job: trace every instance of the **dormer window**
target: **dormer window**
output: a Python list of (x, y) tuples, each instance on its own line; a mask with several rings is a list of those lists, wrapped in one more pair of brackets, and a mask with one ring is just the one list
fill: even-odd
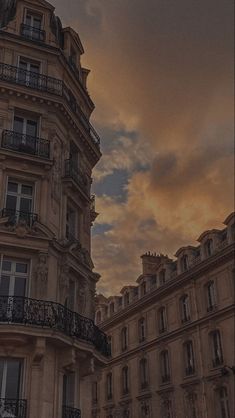
[(165, 283), (166, 279), (166, 273), (165, 269), (164, 269), (160, 271), (159, 276), (159, 281), (160, 285), (163, 285)]
[(212, 239), (208, 239), (205, 244), (206, 254), (209, 258), (212, 255), (213, 251), (213, 243)]
[(184, 254), (180, 261), (181, 268), (181, 272), (184, 272), (188, 270), (188, 257), (185, 253), (185, 256)]
[(21, 28), (21, 35), (30, 40), (35, 41), (39, 41), (44, 42), (45, 40), (45, 32), (42, 28), (42, 16), (36, 13), (29, 11), (27, 11), (25, 16), (24, 23), (22, 23)]

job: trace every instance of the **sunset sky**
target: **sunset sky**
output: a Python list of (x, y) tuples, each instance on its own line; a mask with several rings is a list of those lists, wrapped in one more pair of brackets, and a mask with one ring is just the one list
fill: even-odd
[(102, 158), (94, 172), (94, 191), (97, 196), (97, 209), (100, 215), (93, 229), (93, 259), (97, 270), (102, 276), (98, 290), (108, 295), (118, 293), (123, 285), (133, 284), (141, 272), (140, 255), (148, 251), (161, 252), (172, 256), (181, 245), (195, 244), (200, 233), (209, 228), (223, 228), (222, 222), (233, 209), (233, 0), (53, 0), (57, 15), (61, 17), (64, 25), (71, 25), (79, 34), (86, 52), (82, 58), (83, 66), (91, 69), (88, 87), (96, 106), (92, 121), (102, 139)]

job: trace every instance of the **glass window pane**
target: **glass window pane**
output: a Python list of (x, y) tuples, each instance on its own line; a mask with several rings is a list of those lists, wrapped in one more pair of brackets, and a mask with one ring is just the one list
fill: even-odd
[(6, 209), (10, 209), (14, 211), (16, 210), (16, 203), (17, 199), (16, 196), (12, 196), (8, 195), (7, 197), (6, 204)]
[(33, 190), (32, 186), (24, 185), (23, 184), (21, 188), (21, 192), (23, 195), (27, 195), (32, 196)]
[(11, 267), (12, 263), (9, 261), (4, 260), (2, 264), (2, 270), (5, 271), (11, 271)]
[(13, 192), (17, 193), (18, 189), (18, 184), (13, 182), (8, 182), (8, 190), (9, 192)]
[(31, 211), (31, 207), (32, 203), (31, 199), (23, 198), (21, 198), (20, 203), (20, 211), (28, 213), (32, 212)]
[(35, 121), (27, 120), (26, 133), (28, 135), (35, 137), (37, 136), (37, 122)]
[(25, 263), (16, 263), (16, 272), (23, 273), (27, 273), (28, 265)]
[(27, 70), (27, 62), (22, 60), (20, 60), (19, 64), (19, 68), (23, 70)]
[(26, 20), (26, 25), (27, 25), (31, 26), (31, 22), (32, 16), (28, 14), (27, 13)]
[(19, 396), (20, 373), (21, 366), (21, 362), (18, 360), (8, 360), (7, 365), (7, 373), (6, 390), (5, 397), (11, 399), (17, 399)]
[(15, 283), (14, 296), (17, 296), (21, 297), (25, 296), (25, 287), (26, 279), (21, 277), (16, 277), (15, 279)]
[(41, 29), (41, 18), (39, 17), (34, 17), (33, 20), (33, 27), (37, 29)]
[(15, 115), (14, 120), (13, 130), (18, 133), (22, 134), (23, 132), (23, 118), (21, 118), (16, 116)]
[(1, 276), (0, 281), (0, 296), (8, 296), (9, 294), (9, 290), (10, 278), (6, 276)]

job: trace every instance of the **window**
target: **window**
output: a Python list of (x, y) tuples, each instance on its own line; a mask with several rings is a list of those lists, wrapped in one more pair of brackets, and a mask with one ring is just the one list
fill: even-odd
[(77, 236), (76, 231), (76, 213), (74, 209), (69, 206), (67, 206), (66, 221), (66, 239), (67, 239), (71, 241), (76, 241)]
[(108, 373), (106, 378), (107, 392), (107, 399), (110, 400), (111, 400), (113, 395), (112, 380), (112, 373)]
[(92, 400), (93, 404), (99, 403), (98, 402), (98, 382), (93, 382), (92, 387)]
[(189, 297), (188, 295), (184, 295), (181, 299), (180, 301), (181, 309), (181, 319), (183, 323), (189, 321), (190, 319), (190, 310)]
[(72, 68), (76, 70), (77, 68), (77, 58), (75, 49), (72, 47), (71, 46), (70, 53), (69, 61), (72, 67)]
[(22, 57), (20, 57), (19, 62), (17, 75), (17, 79), (18, 83), (25, 85), (29, 87), (36, 88), (40, 87), (41, 78), (40, 77), (40, 63), (38, 62), (32, 61)]
[(223, 364), (223, 356), (221, 342), (221, 338), (219, 330), (214, 330), (210, 335), (211, 339), (212, 351), (212, 358), (213, 366), (215, 367), (219, 366)]
[(15, 180), (9, 179), (7, 187), (6, 204), (6, 216), (10, 217), (16, 221), (22, 220), (26, 222), (29, 226), (32, 222), (32, 218), (30, 215), (32, 211), (33, 203), (33, 186), (29, 184), (25, 183), (19, 183)]
[(187, 418), (196, 418), (198, 417), (197, 410), (198, 412), (197, 397), (197, 393), (192, 390), (191, 391), (189, 387), (189, 390), (186, 390), (184, 395), (186, 406), (186, 414)]
[(161, 371), (162, 379), (162, 383), (165, 383), (170, 381), (170, 376), (169, 359), (169, 355), (167, 350), (164, 350), (160, 355)]
[(216, 304), (215, 284), (214, 282), (215, 281), (211, 281), (207, 284), (206, 288), (207, 292), (207, 311), (209, 312), (213, 310), (215, 308)]
[(69, 283), (68, 296), (65, 301), (65, 308), (66, 308), (73, 311), (74, 310), (75, 296), (75, 282), (72, 280), (70, 280)]
[(183, 255), (180, 261), (181, 268), (181, 272), (184, 272), (188, 270), (188, 257), (185, 253), (185, 255)]
[(208, 239), (205, 244), (205, 248), (207, 257), (210, 257), (212, 255), (213, 251), (213, 243), (212, 239)]
[(195, 367), (194, 356), (193, 345), (192, 341), (187, 341), (184, 345), (184, 351), (186, 368), (185, 373), (186, 371), (186, 375), (191, 375), (195, 373)]
[(63, 406), (68, 407), (74, 407), (75, 391), (75, 373), (65, 373), (63, 377)]
[(147, 360), (148, 359), (144, 358), (140, 360), (140, 365), (139, 363), (140, 371), (140, 383), (141, 389), (146, 389), (144, 388), (148, 387), (148, 382), (147, 365)]
[(125, 351), (127, 348), (128, 343), (127, 342), (127, 327), (124, 327), (121, 332), (121, 337), (122, 351)]
[(42, 16), (39, 15), (35, 13), (35, 14), (29, 11), (27, 11), (24, 22), (22, 25), (21, 33), (25, 38), (36, 41), (44, 41), (45, 39), (45, 33), (42, 29)]
[(143, 318), (141, 318), (138, 323), (139, 337), (139, 342), (141, 342), (145, 341), (146, 336), (145, 333), (145, 319)]
[(163, 285), (165, 283), (166, 279), (166, 272), (165, 270), (161, 270), (159, 274), (159, 281), (160, 285)]
[[(22, 372), (22, 367), (23, 363), (20, 359), (4, 358), (0, 358), (0, 398), (3, 399), (15, 400), (19, 399), (20, 395), (21, 376)], [(3, 417), (8, 416), (7, 411), (1, 411)], [(3, 410), (4, 408), (4, 404), (0, 404), (3, 406)]]
[(152, 275), (150, 280), (151, 284), (152, 287), (156, 285), (157, 279), (156, 274), (154, 275)]
[(126, 292), (124, 296), (124, 302), (125, 306), (128, 306), (130, 302), (130, 297), (129, 292)]
[(228, 395), (226, 387), (221, 387), (221, 388), (217, 390), (217, 395), (219, 407), (219, 418), (230, 418), (229, 403)]
[(98, 325), (101, 321), (101, 311), (98, 311), (96, 314), (96, 322)]
[(122, 384), (123, 394), (125, 395), (129, 393), (129, 371), (128, 366), (124, 366), (126, 367), (123, 367), (122, 372)]
[(161, 418), (173, 418), (172, 407), (172, 401), (170, 399), (166, 398), (164, 398), (161, 404), (162, 404), (161, 411)]
[(110, 310), (110, 314), (112, 315), (114, 313), (115, 309), (114, 303), (113, 302), (109, 304), (111, 305), (109, 306)]
[(159, 332), (161, 333), (165, 332), (167, 328), (166, 313), (166, 309), (167, 308), (163, 307), (159, 310)]
[(140, 289), (141, 287), (141, 296), (144, 296), (146, 293), (146, 282), (144, 282), (142, 283)]

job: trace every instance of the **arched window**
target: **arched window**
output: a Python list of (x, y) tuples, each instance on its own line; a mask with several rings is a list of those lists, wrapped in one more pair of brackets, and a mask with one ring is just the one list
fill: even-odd
[(223, 355), (221, 341), (220, 331), (218, 330), (213, 330), (210, 335), (212, 352), (212, 359), (213, 367), (217, 367), (223, 364)]
[(122, 368), (122, 385), (123, 393), (124, 395), (129, 393), (129, 371), (128, 366), (126, 366)]
[(213, 251), (213, 243), (212, 239), (208, 239), (205, 244), (205, 248), (207, 257), (210, 257), (212, 255)]
[(167, 330), (167, 322), (166, 313), (166, 309), (167, 308), (164, 307), (160, 308), (158, 313), (159, 321), (159, 333), (163, 333), (164, 332)]
[(96, 322), (98, 325), (101, 321), (101, 311), (98, 311), (96, 314)]
[(206, 287), (207, 293), (207, 310), (208, 312), (213, 310), (215, 308), (216, 304), (216, 300), (215, 285), (214, 281), (210, 281), (207, 285)]
[(229, 401), (227, 389), (226, 387), (222, 387), (216, 390), (219, 409), (219, 418), (230, 418)]
[(185, 366), (186, 366), (185, 371), (186, 375), (191, 375), (195, 373), (195, 366), (194, 355), (193, 344), (191, 340), (189, 341), (188, 341), (184, 344), (184, 348)]
[(146, 358), (142, 358), (139, 365), (140, 367), (140, 383), (141, 389), (146, 389), (144, 388), (148, 387), (148, 379), (147, 364), (147, 360)]
[(181, 319), (183, 323), (189, 321), (190, 319), (190, 310), (189, 297), (187, 294), (183, 296), (180, 301), (181, 311)]
[(125, 351), (127, 348), (128, 343), (127, 340), (127, 327), (124, 327), (121, 332), (121, 337), (122, 351)]
[(110, 400), (112, 399), (113, 395), (113, 389), (112, 378), (112, 374), (111, 372), (107, 374), (106, 379), (106, 383), (107, 395), (107, 399)]
[(146, 335), (145, 319), (143, 318), (141, 318), (138, 323), (139, 338), (139, 342), (141, 342), (145, 341)]
[(181, 272), (184, 272), (188, 270), (188, 255), (184, 254), (186, 255), (183, 255), (180, 261), (181, 268)]
[(165, 269), (164, 269), (160, 271), (159, 276), (159, 284), (162, 285), (166, 282), (166, 273)]
[(169, 358), (169, 354), (167, 350), (165, 350), (161, 352), (160, 357), (161, 371), (162, 379), (162, 383), (165, 383), (170, 381), (170, 375)]

